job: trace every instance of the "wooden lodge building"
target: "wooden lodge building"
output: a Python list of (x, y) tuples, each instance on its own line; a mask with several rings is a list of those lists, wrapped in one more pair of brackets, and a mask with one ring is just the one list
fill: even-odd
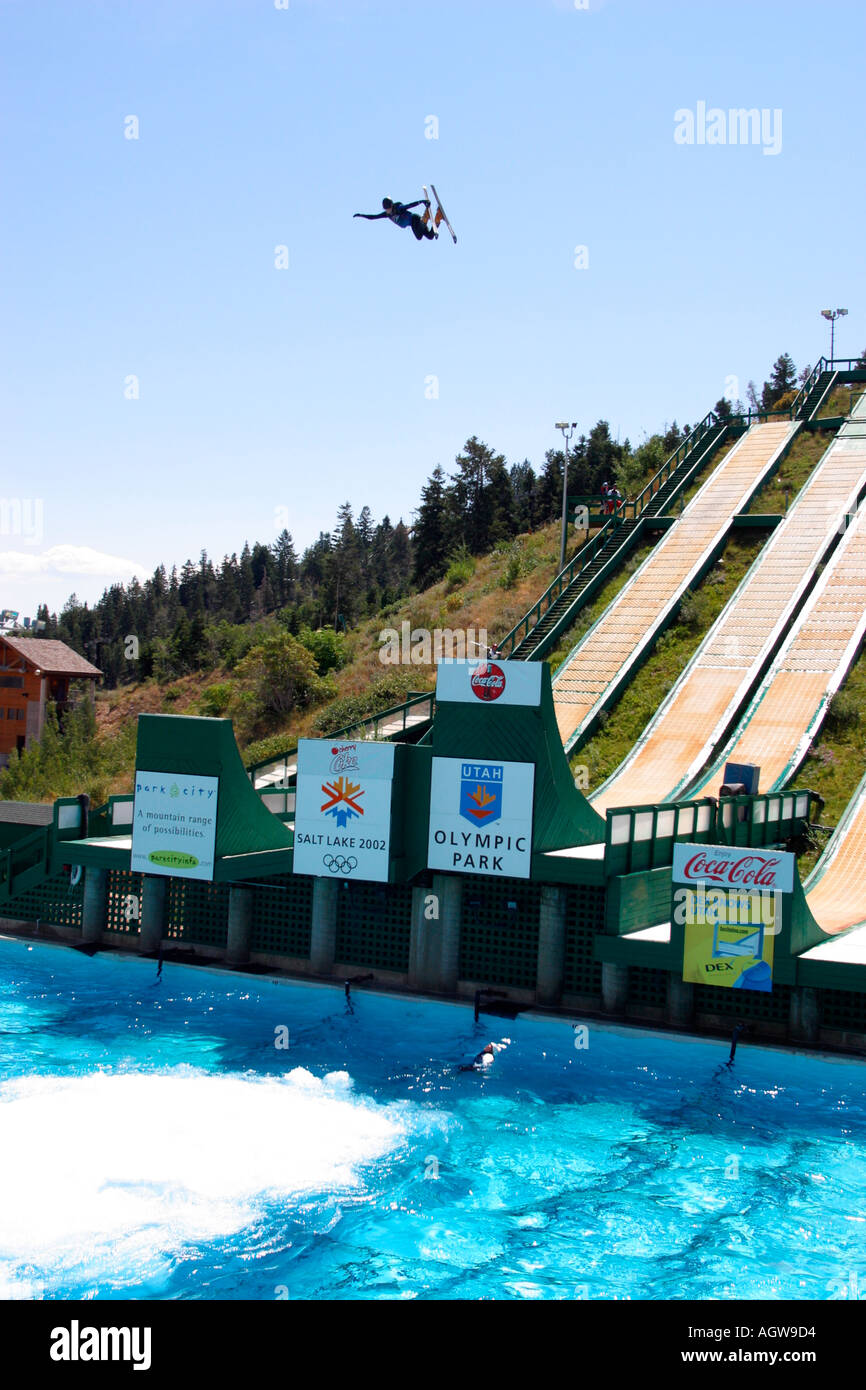
[(12, 636), (3, 633), (0, 637), (0, 766), (5, 766), (13, 750), (23, 750), (41, 736), (47, 703), (53, 700), (61, 717), (70, 706), (70, 683), (76, 681), (87, 682), (86, 688), (91, 698), (101, 671), (60, 640)]

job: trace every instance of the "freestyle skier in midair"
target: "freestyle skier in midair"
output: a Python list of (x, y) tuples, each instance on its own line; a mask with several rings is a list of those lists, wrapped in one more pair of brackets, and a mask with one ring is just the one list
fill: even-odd
[[(371, 220), (389, 219), (401, 228), (411, 228), (416, 239), (437, 239), (438, 233), (430, 224), (430, 202), (425, 199), (406, 204), (386, 198), (382, 199), (383, 212), (375, 214), (365, 214), (357, 213), (353, 216)], [(411, 209), (422, 206), (426, 209), (423, 217), (413, 213)]]

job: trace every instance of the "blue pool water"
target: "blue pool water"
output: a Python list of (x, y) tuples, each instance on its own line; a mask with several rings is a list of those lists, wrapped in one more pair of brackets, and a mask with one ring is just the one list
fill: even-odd
[[(799, 1056), (741, 1043), (733, 1071), (726, 1070), (727, 1044), (589, 1024), (587, 1048), (578, 1050), (567, 1020), (472, 1018), (471, 1009), (357, 992), (349, 1014), (341, 987), (297, 985), (168, 965), (158, 985), (152, 963), (0, 938), (0, 1297), (663, 1299), (819, 1299), (866, 1296), (866, 1108), (863, 1063)], [(486, 1075), (455, 1071), (487, 1041), (512, 1040)], [(274, 1045), (288, 1028), (289, 1049)]]

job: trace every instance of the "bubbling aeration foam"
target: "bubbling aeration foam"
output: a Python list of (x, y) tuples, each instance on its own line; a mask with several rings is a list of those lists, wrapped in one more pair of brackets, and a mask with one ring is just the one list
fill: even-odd
[(124, 1281), (165, 1266), (165, 1256), (197, 1242), (231, 1235), (253, 1221), (269, 1199), (358, 1187), (361, 1166), (396, 1150), (406, 1138), (410, 1112), (405, 1104), (382, 1106), (353, 1095), (351, 1076), (341, 1071), (319, 1079), (301, 1067), (282, 1078), (213, 1074), (183, 1067), (155, 1073), (97, 1073), (75, 1078), (25, 1078), (0, 1086), (7, 1140), (0, 1149), (0, 1190), (5, 1194), (0, 1223), (0, 1286), (32, 1281), (32, 1270), (91, 1270)]

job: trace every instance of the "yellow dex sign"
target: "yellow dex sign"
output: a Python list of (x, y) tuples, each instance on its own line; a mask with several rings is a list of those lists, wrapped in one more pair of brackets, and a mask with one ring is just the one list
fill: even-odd
[(771, 992), (774, 940), (781, 928), (783, 896), (793, 891), (794, 854), (725, 846), (678, 844), (674, 848), (672, 875), (672, 922), (684, 927), (683, 979), (688, 982)]

